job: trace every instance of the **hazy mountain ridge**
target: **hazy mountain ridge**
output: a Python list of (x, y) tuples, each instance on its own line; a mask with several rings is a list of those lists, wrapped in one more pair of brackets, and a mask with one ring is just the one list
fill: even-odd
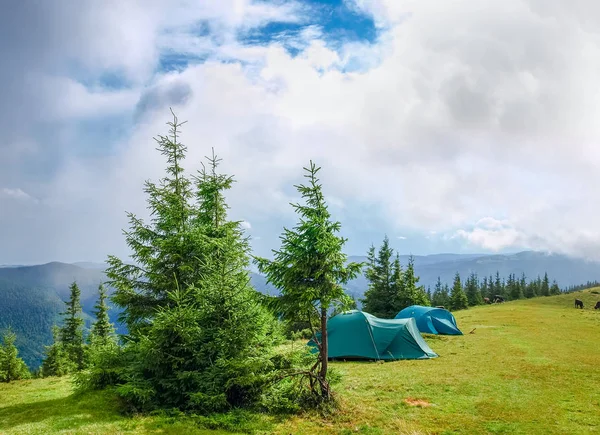
[[(59, 313), (64, 310), (63, 301), (69, 297), (69, 285), (75, 280), (81, 289), (83, 310), (88, 324), (91, 320), (91, 313), (97, 298), (98, 285), (106, 280), (104, 263), (80, 262), (72, 264), (53, 262), (34, 266), (0, 267), (0, 330), (11, 325), (19, 337), (18, 345), (26, 362), (35, 368), (41, 360), (45, 344), (51, 344), (51, 326), (60, 318)], [(520, 253), (503, 255), (467, 254), (439, 254), (423, 256), (414, 256), (415, 271), (420, 278), (420, 284), (433, 289), (439, 275), (443, 283), (451, 284), (457, 270), (464, 279), (473, 271), (481, 278), (499, 273), (504, 278), (513, 273), (519, 276), (524, 272), (529, 280), (547, 271), (551, 280), (556, 279), (561, 288), (600, 279), (600, 263), (590, 262), (561, 255), (526, 251)], [(364, 276), (360, 276), (346, 285), (346, 291), (358, 301), (363, 297), (368, 284)], [(250, 271), (251, 284), (262, 293), (275, 295), (279, 292), (267, 282), (266, 277)], [(111, 307), (110, 316), (112, 321), (116, 323), (119, 311)], [(350, 256), (349, 261), (366, 262), (366, 256)], [(409, 255), (401, 255), (400, 260), (403, 267), (408, 263)], [(119, 332), (124, 332), (124, 328), (119, 326)]]

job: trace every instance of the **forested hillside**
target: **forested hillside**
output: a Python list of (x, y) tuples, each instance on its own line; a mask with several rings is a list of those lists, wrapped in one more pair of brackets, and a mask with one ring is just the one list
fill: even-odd
[[(98, 285), (107, 279), (101, 270), (90, 270), (64, 263), (54, 262), (42, 265), (0, 268), (0, 330), (10, 327), (17, 335), (17, 346), (25, 362), (32, 368), (37, 368), (41, 361), (45, 345), (52, 343), (52, 326), (61, 319), (59, 315), (65, 308), (63, 301), (68, 300), (69, 286), (73, 281), (77, 282), (82, 292), (81, 300), (86, 324), (90, 323), (90, 315), (97, 297)], [(110, 313), (111, 319), (115, 323), (118, 312), (113, 308)]]

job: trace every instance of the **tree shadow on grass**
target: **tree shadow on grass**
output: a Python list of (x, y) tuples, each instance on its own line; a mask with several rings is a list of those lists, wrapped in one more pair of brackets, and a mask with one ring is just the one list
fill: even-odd
[(121, 413), (119, 399), (109, 390), (83, 393), (75, 393), (66, 397), (29, 403), (0, 407), (0, 433), (15, 431), (26, 433), (50, 433), (66, 430), (76, 432), (91, 432), (103, 431), (114, 432), (114, 429), (128, 431), (138, 429), (144, 432), (159, 432), (165, 434), (189, 433), (194, 434), (226, 434), (269, 433), (277, 423), (284, 421), (288, 416), (272, 416), (240, 410), (208, 416), (199, 416), (180, 414), (176, 416), (165, 412), (156, 412), (151, 415), (131, 417)]
[(106, 391), (81, 394), (73, 394), (67, 397), (42, 401), (14, 405), (0, 408), (0, 433), (20, 427), (44, 422), (45, 430), (57, 431), (68, 429), (74, 430), (90, 424), (111, 422), (121, 417), (118, 412), (118, 404), (113, 395)]

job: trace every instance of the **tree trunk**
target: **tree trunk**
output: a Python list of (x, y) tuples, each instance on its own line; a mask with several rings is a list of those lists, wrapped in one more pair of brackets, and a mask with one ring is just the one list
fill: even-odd
[(326, 378), (327, 374), (328, 366), (328, 348), (327, 325), (327, 312), (325, 308), (321, 306), (321, 356), (320, 354), (321, 362), (321, 369), (319, 374), (323, 398), (329, 399), (330, 393), (329, 385)]

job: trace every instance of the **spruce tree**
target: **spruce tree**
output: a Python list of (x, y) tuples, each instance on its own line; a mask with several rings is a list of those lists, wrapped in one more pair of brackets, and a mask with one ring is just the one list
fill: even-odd
[(362, 301), (363, 305), (363, 310), (377, 317), (386, 318), (393, 318), (397, 312), (394, 303), (394, 290), (393, 282), (394, 266), (392, 258), (393, 256), (393, 250), (389, 245), (389, 240), (386, 234), (377, 255), (375, 255), (375, 247), (371, 246), (368, 253), (368, 265), (365, 271), (365, 276), (370, 283)]
[(544, 296), (549, 296), (550, 294), (550, 287), (549, 280), (547, 272), (544, 275), (543, 282), (542, 280), (541, 287), (541, 295)]
[(488, 280), (487, 276), (484, 276), (480, 287), (480, 292), (482, 300), (485, 298), (488, 298), (489, 289), (488, 288)]
[(97, 303), (95, 304), (93, 313), (96, 319), (92, 327), (89, 339), (90, 339), (90, 343), (94, 342), (102, 345), (107, 343), (112, 339), (114, 339), (115, 330), (109, 318), (108, 311), (108, 307), (106, 303), (107, 296), (106, 291), (103, 285), (100, 285), (98, 290), (99, 294)]
[(69, 360), (73, 362), (77, 370), (83, 369), (86, 365), (85, 356), (84, 331), (84, 321), (82, 315), (82, 308), (80, 300), (81, 292), (75, 281), (70, 285), (70, 296), (69, 300), (65, 302), (66, 307), (66, 311), (60, 314), (64, 316), (64, 323), (60, 330), (60, 340), (65, 350)]
[(75, 364), (71, 362), (66, 353), (60, 338), (60, 329), (58, 326), (54, 325), (52, 329), (53, 338), (53, 342), (50, 346), (46, 346), (45, 352), (45, 356), (42, 363), (41, 373), (43, 377), (54, 376), (62, 376), (75, 371)]
[(494, 285), (494, 295), (493, 293), (492, 297), (494, 300), (496, 295), (504, 296), (504, 286), (502, 281), (500, 277), (499, 271), (497, 271), (495, 276)]
[(419, 286), (420, 277), (415, 274), (414, 265), (414, 258), (411, 254), (409, 258), (408, 263), (403, 275), (404, 295), (404, 305), (399, 309), (402, 309), (412, 305), (418, 305), (429, 306), (430, 304), (428, 297), (423, 286)]
[(392, 266), (392, 289), (391, 304), (392, 308), (391, 311), (393, 314), (392, 316), (390, 312), (390, 318), (393, 318), (398, 312), (404, 308), (402, 297), (403, 297), (405, 291), (404, 278), (404, 273), (400, 262), (400, 258), (397, 252)]
[(468, 301), (469, 306), (481, 305), (483, 302), (479, 288), (477, 276), (475, 273), (471, 273), (465, 284), (465, 291)]
[(460, 276), (458, 272), (455, 275), (454, 281), (450, 297), (450, 310), (454, 311), (468, 308), (468, 300), (462, 286)]
[(16, 380), (31, 378), (31, 374), (26, 364), (18, 355), (18, 348), (15, 346), (16, 336), (12, 331), (8, 330), (3, 335), (3, 343), (0, 347), (0, 381), (7, 383)]
[(300, 216), (299, 223), (292, 229), (285, 228), (281, 237), (282, 243), (280, 250), (274, 250), (274, 261), (259, 257), (255, 260), (260, 272), (265, 274), (268, 281), (281, 291), (279, 310), (285, 318), (294, 319), (300, 318), (310, 322), (314, 311), (318, 312), (320, 319), (319, 325), (310, 325), (314, 332), (313, 339), (318, 349), (318, 358), (309, 375), (311, 389), (320, 400), (328, 401), (332, 396), (327, 376), (328, 364), (327, 311), (337, 304), (347, 304), (349, 299), (342, 286), (360, 273), (362, 264), (353, 263), (346, 264), (347, 257), (342, 250), (347, 240), (335, 234), (341, 230), (341, 223), (332, 220), (317, 176), (319, 169), (311, 160), (309, 168), (305, 168), (308, 185), (295, 186), (305, 200), (305, 204), (291, 204)]
[(556, 280), (553, 280), (552, 284), (550, 288), (550, 294), (553, 295), (557, 295), (561, 294), (561, 291)]
[[(182, 166), (187, 148), (179, 142), (180, 124), (174, 114), (168, 135), (157, 137), (158, 149), (166, 159), (166, 176), (157, 184), (147, 181), (144, 188), (152, 218), (148, 224), (130, 213), (130, 230), (124, 234), (135, 264), (131, 265), (114, 256), (109, 256), (107, 274), (115, 291), (112, 301), (123, 309), (122, 319), (129, 328), (122, 352), (117, 352), (117, 358), (123, 358), (120, 370), (115, 370), (110, 359), (108, 370), (116, 376), (117, 392), (133, 410), (146, 411), (158, 408), (171, 408), (202, 413), (218, 412), (233, 408), (255, 405), (268, 387), (273, 368), (269, 360), (270, 350), (278, 338), (274, 318), (263, 305), (260, 295), (251, 287), (249, 278), (250, 244), (240, 222), (228, 220), (225, 193), (234, 183), (233, 177), (217, 172), (220, 160), (213, 154), (193, 179), (186, 178)], [(87, 384), (103, 384), (102, 380), (87, 379)]]
[(120, 319), (128, 328), (128, 339), (137, 340), (143, 335), (143, 331), (151, 324), (158, 308), (171, 305), (171, 301), (168, 295), (178, 286), (186, 287), (201, 280), (202, 271), (203, 247), (202, 235), (194, 224), (197, 207), (193, 207), (192, 181), (185, 176), (182, 165), (188, 148), (179, 142), (180, 130), (184, 122), (180, 122), (173, 113), (173, 121), (168, 123), (170, 130), (167, 136), (160, 135), (156, 138), (157, 150), (167, 159), (166, 174), (158, 184), (149, 180), (145, 182), (144, 192), (148, 195), (148, 208), (152, 217), (149, 224), (133, 214), (128, 212), (130, 228), (124, 232), (127, 245), (131, 248), (133, 264), (129, 264), (115, 256), (109, 256), (107, 261), (109, 265), (106, 272), (110, 284), (115, 290), (112, 299), (116, 305), (123, 309)]

